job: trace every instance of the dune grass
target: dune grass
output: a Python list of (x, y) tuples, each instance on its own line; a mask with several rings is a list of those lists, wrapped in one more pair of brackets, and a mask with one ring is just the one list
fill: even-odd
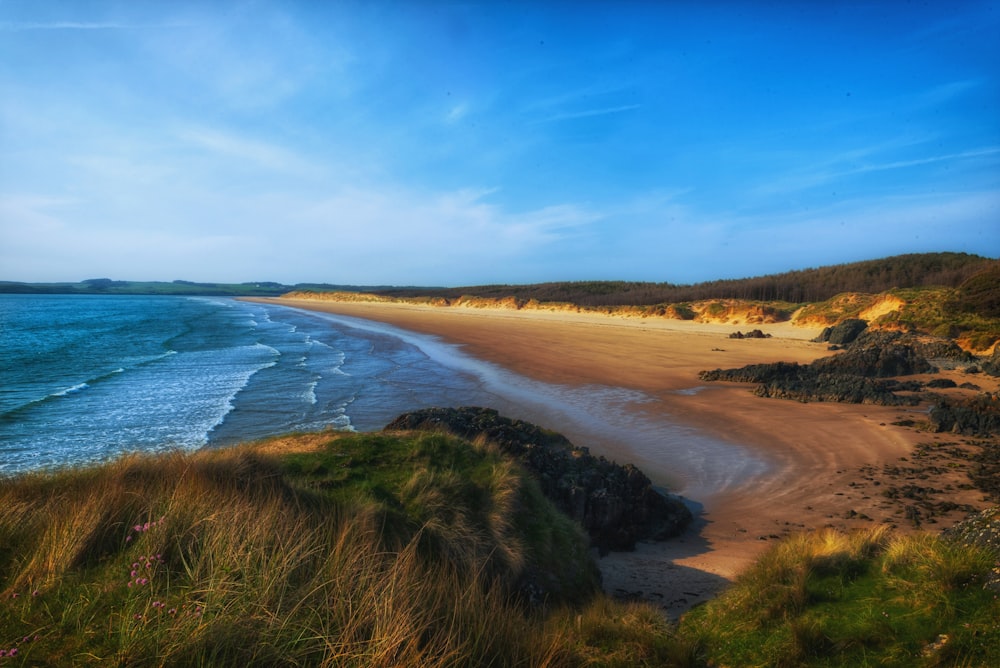
[[(595, 650), (567, 641), (567, 631), (549, 632), (543, 620), (574, 619), (571, 605), (592, 599), (598, 592), (598, 576), (581, 530), (551, 506), (534, 482), (498, 454), (449, 437), (423, 434), (410, 437), (377, 435), (334, 436), (314, 450), (286, 453), (274, 448), (250, 446), (188, 454), (128, 457), (102, 466), (0, 479), (0, 663), (210, 666), (399, 665), (425, 666), (582, 665)], [(644, 646), (600, 650), (630, 660), (651, 651)]]
[(685, 617), (678, 633), (695, 646), (693, 653), (709, 664), (739, 666), (1000, 666), (1000, 605), (996, 592), (983, 587), (985, 577), (997, 559), (996, 553), (949, 541), (932, 534), (895, 535), (883, 528), (846, 534), (829, 530), (790, 537), (768, 552), (721, 596)]
[(927, 534), (902, 536), (879, 530), (848, 534), (824, 531), (793, 536), (774, 547), (724, 594), (671, 625), (655, 606), (614, 601), (600, 592), (597, 573), (582, 530), (552, 507), (532, 478), (489, 446), (436, 434), (305, 435), (221, 450), (123, 458), (100, 466), (0, 479), (0, 665), (245, 666), (560, 666), (1000, 665), (1000, 607), (996, 593), (981, 586), (999, 555)]

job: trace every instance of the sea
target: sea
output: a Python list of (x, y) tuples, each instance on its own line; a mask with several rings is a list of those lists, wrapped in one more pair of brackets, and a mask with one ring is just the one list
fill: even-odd
[(478, 404), (488, 401), (476, 377), (437, 362), (411, 342), (373, 328), (352, 327), (322, 315), (283, 307), (208, 297), (89, 295), (0, 295), (0, 474), (98, 461), (131, 451), (156, 451), (219, 446), (294, 431), (379, 429), (402, 411), (435, 405)]
[(338, 430), (371, 431), (380, 429), (401, 413), (431, 406), (491, 406), (510, 417), (529, 420), (567, 435), (573, 442), (623, 463), (635, 463), (658, 484), (692, 492), (717, 491), (766, 471), (768, 465), (737, 445), (710, 439), (651, 409), (656, 401), (638, 391), (604, 386), (567, 387), (532, 380), (466, 354), (459, 346), (380, 323), (274, 304), (215, 297), (1, 294), (0, 299), (0, 475), (105, 461), (125, 453), (220, 447), (296, 431)]

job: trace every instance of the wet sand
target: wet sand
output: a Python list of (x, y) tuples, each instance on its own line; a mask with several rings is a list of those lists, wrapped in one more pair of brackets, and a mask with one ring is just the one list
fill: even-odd
[[(902, 506), (886, 501), (879, 473), (912, 454), (915, 445), (931, 436), (890, 423), (914, 415), (914, 409), (770, 400), (754, 397), (746, 384), (702, 383), (697, 376), (701, 370), (779, 361), (807, 362), (830, 354), (825, 345), (811, 342), (819, 331), (788, 324), (716, 324), (559, 311), (487, 309), (388, 303), (278, 299), (261, 301), (381, 322), (459, 345), (465, 353), (536, 381), (579, 389), (623, 388), (633, 392), (620, 402), (628, 428), (609, 431), (552, 422), (567, 419), (534, 400), (511, 397), (507, 412), (566, 434), (575, 443), (621, 463), (633, 462), (655, 481), (684, 496), (699, 514), (695, 526), (677, 540), (639, 545), (635, 552), (608, 555), (599, 560), (608, 593), (652, 601), (673, 616), (713, 596), (775, 540), (789, 532), (831, 526), (853, 528), (878, 522), (901, 523)], [(771, 339), (729, 339), (730, 332), (761, 328)], [(970, 491), (959, 501), (976, 502), (981, 495)]]

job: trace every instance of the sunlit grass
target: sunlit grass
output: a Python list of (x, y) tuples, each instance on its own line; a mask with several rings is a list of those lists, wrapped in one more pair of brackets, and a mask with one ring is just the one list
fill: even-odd
[(556, 511), (526, 474), (491, 450), (441, 435), (406, 436), (360, 435), (332, 438), (317, 450), (285, 454), (268, 447), (244, 447), (190, 454), (126, 458), (100, 467), (0, 479), (0, 663), (12, 658), (51, 666), (104, 662), (123, 665), (411, 665), (415, 666), (580, 665), (585, 659), (562, 633), (548, 633), (543, 621), (575, 616), (570, 607), (600, 598), (597, 575), (582, 530)]
[(996, 593), (983, 587), (983, 578), (998, 557), (984, 550), (950, 542), (932, 534), (892, 535), (882, 528), (848, 534), (829, 531), (797, 535), (772, 548), (723, 595), (687, 616), (680, 628), (680, 635), (694, 644), (701, 659), (721, 665), (788, 666), (894, 665), (899, 666), (941, 665), (1000, 666), (1000, 606)]
[(424, 433), (289, 438), (223, 450), (126, 458), (97, 467), (0, 479), (0, 665), (257, 666), (499, 666), (1000, 665), (1000, 607), (995, 593), (982, 586), (998, 555), (926, 534), (899, 536), (886, 531), (802, 533), (777, 544), (719, 598), (693, 611), (677, 626), (649, 604), (616, 602), (601, 593), (584, 533), (543, 497), (536, 482), (487, 444)]

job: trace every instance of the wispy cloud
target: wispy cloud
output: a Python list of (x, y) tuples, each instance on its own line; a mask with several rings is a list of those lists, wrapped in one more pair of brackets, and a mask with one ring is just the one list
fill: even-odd
[(320, 171), (319, 165), (313, 163), (293, 151), (282, 146), (237, 135), (232, 133), (204, 127), (186, 127), (177, 131), (177, 135), (181, 140), (218, 156), (239, 161), (251, 163), (256, 167), (274, 171), (306, 174)]
[(537, 124), (571, 120), (590, 117), (601, 116), (623, 113), (640, 109), (641, 105), (635, 104), (612, 107), (608, 107), (571, 112), (558, 113), (533, 122)]
[(809, 169), (793, 171), (782, 176), (774, 176), (766, 183), (751, 190), (752, 194), (759, 196), (770, 196), (778, 194), (799, 192), (825, 185), (837, 180), (867, 173), (886, 172), (939, 163), (968, 160), (1000, 155), (1000, 146), (988, 146), (969, 150), (902, 160), (892, 160), (880, 162), (865, 160), (882, 152), (883, 148), (867, 148), (842, 151), (824, 161), (813, 164)]
[(445, 123), (452, 124), (460, 121), (469, 113), (469, 105), (463, 102), (452, 107), (448, 112), (445, 118)]
[(1000, 147), (987, 147), (979, 149), (909, 160), (901, 160), (879, 164), (863, 165), (851, 170), (847, 170), (831, 175), (835, 177), (841, 177), (865, 172), (882, 171), (905, 168), (946, 161), (961, 160), (1000, 154)]

